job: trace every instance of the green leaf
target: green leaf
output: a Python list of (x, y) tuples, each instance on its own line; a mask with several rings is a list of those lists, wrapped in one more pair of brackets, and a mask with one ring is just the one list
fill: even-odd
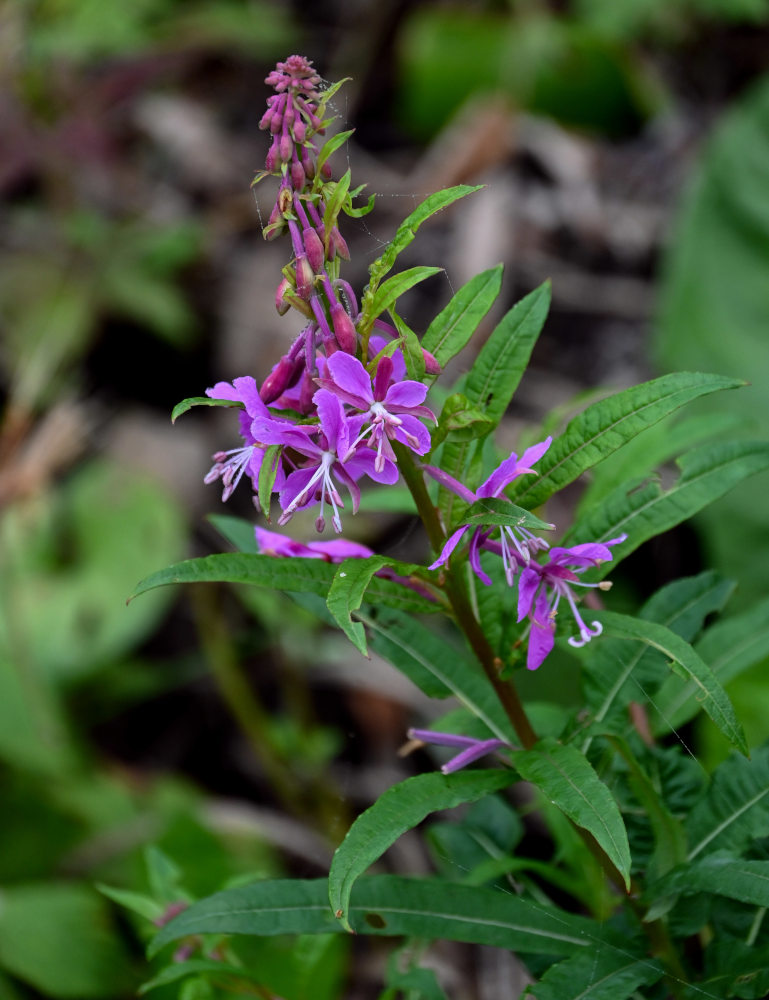
[(361, 334), (367, 333), (373, 325), (375, 319), (384, 312), (393, 308), (399, 297), (417, 284), (442, 271), (441, 267), (425, 266), (416, 266), (400, 272), (380, 285), (372, 295), (364, 294), (361, 311), (361, 318), (356, 324)]
[[(549, 307), (551, 294), (549, 282), (545, 282), (516, 304), (501, 320), (481, 350), (466, 379), (464, 393), (470, 404), (479, 408), (495, 428), (508, 406), (528, 364), (535, 343), (544, 324)], [(448, 474), (463, 482), (472, 442), (446, 442), (440, 465)], [(440, 505), (444, 520), (449, 524), (456, 498), (449, 490), (443, 490)]]
[(131, 985), (130, 960), (119, 937), (110, 931), (107, 901), (80, 884), (43, 883), (8, 885), (3, 888), (0, 912), (0, 966), (47, 997), (83, 1000), (127, 995)]
[(585, 579), (595, 580), (605, 575), (610, 569), (644, 542), (686, 520), (749, 476), (769, 468), (769, 445), (765, 442), (722, 442), (691, 450), (677, 461), (682, 473), (676, 482), (665, 492), (657, 482), (634, 482), (614, 491), (592, 511), (588, 512), (564, 537), (562, 544), (569, 546), (582, 542), (593, 541), (604, 542), (623, 533), (629, 535), (625, 541), (613, 547), (613, 562), (589, 572)]
[(480, 498), (474, 502), (462, 516), (462, 523), (466, 523), (472, 526), (508, 526), (516, 528), (525, 528), (534, 532), (554, 529), (555, 525), (544, 521), (527, 510), (517, 506), (503, 497)]
[[(385, 875), (362, 878), (356, 884), (349, 911), (350, 923), (356, 933), (390, 936), (407, 935), (482, 944), (536, 954), (568, 955), (601, 942), (603, 931), (599, 924), (551, 906), (542, 906), (496, 890), (451, 884), (432, 879), (412, 879)], [(160, 931), (149, 949), (153, 955), (166, 943), (191, 934), (212, 933), (264, 935), (344, 932), (328, 903), (328, 882), (324, 880), (269, 880), (219, 893), (191, 906)]]
[(138, 914), (148, 920), (155, 922), (163, 915), (164, 907), (153, 898), (138, 893), (97, 883), (95, 887), (104, 895), (114, 902)]
[(635, 956), (630, 949), (600, 948), (591, 949), (590, 953), (580, 953), (551, 967), (537, 984), (528, 988), (523, 996), (535, 1000), (624, 1000), (634, 995), (639, 986), (652, 985), (662, 978), (665, 970), (659, 961), (649, 959), (640, 952)]
[(351, 171), (348, 169), (337, 182), (328, 182), (323, 185), (326, 201), (323, 219), (324, 229), (324, 242), (326, 254), (328, 256), (330, 235), (333, 228), (337, 223), (339, 213), (348, 197), (349, 188), (351, 180)]
[[(667, 660), (659, 651), (645, 645), (630, 647), (626, 640), (607, 637), (599, 643), (592, 643), (585, 651), (583, 681), (587, 704), (597, 724), (621, 719), (622, 732), (627, 727), (624, 711), (631, 701), (639, 701), (659, 709), (658, 694), (649, 695), (671, 676)], [(639, 618), (665, 626), (690, 643), (700, 630), (707, 615), (722, 608), (733, 589), (733, 584), (711, 570), (697, 576), (675, 581), (656, 592), (639, 611)], [(589, 742), (583, 746), (583, 753), (587, 750)]]
[(464, 348), (497, 298), (501, 285), (503, 268), (501, 264), (475, 276), (456, 293), (447, 305), (430, 324), (422, 339), (422, 344), (436, 359), (442, 367)]
[(483, 436), (494, 429), (494, 424), (480, 408), (471, 404), (463, 394), (455, 393), (447, 398), (440, 415), (437, 426), (431, 435), (431, 450), (436, 449), (450, 434), (455, 441), (469, 442)]
[(680, 893), (711, 893), (769, 909), (769, 861), (757, 860), (744, 860), (718, 856), (705, 858), (694, 864), (680, 867), (651, 886), (647, 894), (650, 900)]
[(243, 404), (237, 401), (220, 399), (214, 399), (207, 397), (190, 397), (183, 400), (176, 405), (172, 411), (171, 420), (173, 424), (179, 416), (196, 406), (237, 407), (243, 409)]
[(657, 650), (670, 661), (671, 670), (697, 684), (699, 698), (703, 708), (727, 739), (742, 753), (749, 753), (745, 737), (728, 697), (708, 666), (702, 660), (690, 645), (669, 629), (657, 623), (605, 611), (595, 612), (607, 635), (640, 641)]
[(367, 810), (356, 819), (335, 853), (329, 875), (329, 898), (332, 910), (349, 931), (348, 911), (351, 891), (356, 881), (403, 833), (419, 824), (432, 812), (455, 807), (463, 803), (472, 802), (512, 784), (517, 778), (513, 771), (506, 770), (460, 772), (449, 775), (434, 773), (409, 778), (388, 790)]
[(280, 456), (283, 446), (275, 444), (266, 448), (261, 462), (258, 479), (258, 487), (257, 491), (259, 504), (268, 522), (270, 522), (270, 514), (271, 500), (274, 486), (280, 466)]
[(369, 268), (372, 285), (375, 289), (381, 280), (392, 268), (399, 254), (414, 240), (418, 228), (430, 217), (457, 200), (480, 189), (482, 185), (475, 186), (460, 185), (430, 194), (400, 225), (393, 239), (382, 256), (372, 263)]
[(574, 822), (591, 833), (618, 870), (629, 888), (631, 857), (625, 828), (616, 802), (583, 754), (573, 746), (560, 745), (552, 741), (541, 741), (537, 748), (517, 752), (512, 756), (514, 766), (522, 777), (536, 785), (549, 800)]
[(546, 319), (549, 308), (551, 295), (550, 282), (545, 282), (518, 302), (501, 320), (481, 350), (467, 377), (464, 392), (470, 402), (482, 407), (490, 419), (498, 422), (508, 407), (528, 363), (532, 350)]
[[(752, 87), (746, 87), (729, 106), (702, 151), (701, 161), (677, 216), (664, 265), (656, 352), (666, 368), (698, 365), (750, 380), (750, 389), (724, 400), (717, 396), (703, 403), (703, 408), (728, 410), (765, 434), (769, 393), (769, 299), (766, 293), (766, 261), (769, 254), (769, 77), (764, 73)], [(755, 558), (756, 550), (764, 550), (769, 542), (769, 525), (766, 515), (767, 478), (748, 484), (726, 503), (702, 515), (710, 553), (720, 567), (756, 593), (769, 592), (769, 561)], [(721, 10), (745, 6), (752, 0), (741, 4), (719, 0)], [(713, 7), (717, 0), (700, 0), (701, 6)]]
[(646, 429), (687, 403), (703, 395), (721, 390), (743, 386), (744, 382), (723, 376), (684, 372), (669, 375), (632, 387), (591, 405), (570, 421), (562, 435), (557, 438), (537, 464), (538, 476), (519, 480), (513, 486), (511, 496), (524, 506), (534, 508)]
[(130, 600), (157, 587), (183, 583), (220, 582), (251, 584), (287, 591), (316, 593), (325, 596), (331, 584), (336, 568), (323, 560), (301, 558), (279, 559), (272, 556), (240, 553), (225, 553), (187, 560), (154, 573), (140, 582), (131, 596)]
[(261, 982), (261, 977), (248, 969), (222, 961), (210, 959), (196, 959), (192, 958), (166, 967), (156, 976), (142, 985), (138, 991), (139, 996), (143, 996), (155, 989), (178, 981), (192, 975), (200, 975), (210, 973), (210, 978), (215, 980), (220, 979), (226, 981), (231, 987), (230, 978), (234, 977), (251, 982)]
[(689, 841), (689, 860), (721, 850), (739, 854), (753, 838), (765, 835), (769, 819), (769, 747), (763, 746), (748, 760), (736, 755), (730, 757), (716, 769), (709, 787), (691, 811), (686, 824)]
[(384, 556), (374, 556), (366, 559), (354, 558), (345, 559), (338, 567), (327, 596), (327, 607), (345, 634), (362, 655), (368, 656), (364, 629), (360, 623), (351, 621), (351, 613), (359, 609), (365, 592), (372, 578), (388, 561)]
[(686, 838), (681, 821), (674, 817), (664, 802), (660, 791), (639, 764), (626, 741), (611, 735), (609, 741), (623, 759), (628, 769), (628, 785), (647, 816), (654, 836), (655, 845), (653, 853), (647, 866), (647, 878), (653, 878), (666, 873), (684, 861), (686, 856)]
[(229, 515), (214, 514), (208, 515), (207, 519), (225, 539), (233, 545), (236, 550), (243, 553), (258, 554), (253, 523), (245, 519)]
[[(737, 676), (769, 655), (769, 598), (765, 598), (745, 613), (730, 617), (711, 626), (695, 645), (696, 651), (709, 665), (720, 682), (726, 684)], [(676, 728), (693, 718), (700, 710), (696, 685), (671, 675), (655, 695), (655, 704), (659, 712), (653, 728), (656, 733), (663, 733)]]
[[(184, 561), (152, 574), (139, 583), (129, 600), (157, 587), (186, 583), (223, 582), (261, 586), (292, 593), (311, 593), (326, 597), (337, 567), (324, 560), (298, 557), (280, 558), (268, 555), (244, 553), (225, 553)], [(434, 613), (441, 607), (399, 582), (378, 578), (370, 584), (367, 597), (369, 601), (405, 610)], [(390, 562), (397, 567), (402, 564)]]
[(318, 153), (316, 164), (316, 173), (320, 176), (322, 167), (332, 154), (347, 142), (354, 132), (354, 130), (348, 130), (337, 133), (324, 142)]
[(443, 698), (453, 694), (472, 714), (481, 719), (494, 737), (510, 742), (517, 738), (495, 692), (478, 663), (463, 650), (424, 626), (421, 622), (402, 612), (373, 609), (369, 612), (364, 609), (356, 616), (368, 626), (371, 633), (370, 646), (400, 670), (429, 696)]
[(415, 332), (402, 320), (393, 307), (390, 307), (389, 311), (399, 336), (408, 378), (415, 381), (424, 381), (425, 369), (425, 361), (420, 342)]

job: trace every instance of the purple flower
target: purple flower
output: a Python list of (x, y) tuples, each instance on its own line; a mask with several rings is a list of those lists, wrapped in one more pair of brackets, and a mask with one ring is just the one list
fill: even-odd
[(394, 362), (387, 356), (379, 360), (373, 382), (365, 367), (351, 354), (337, 352), (327, 359), (327, 369), (330, 377), (319, 379), (319, 384), (350, 406), (366, 414), (360, 432), (349, 448), (351, 452), (366, 436), (371, 448), (376, 450), (376, 471), (383, 470), (385, 460), (396, 461), (390, 441), (397, 440), (422, 456), (431, 449), (430, 434), (417, 417), (436, 419), (430, 408), (422, 405), (428, 388), (420, 382), (408, 380), (393, 383)]
[(588, 583), (580, 581), (578, 575), (613, 558), (609, 546), (625, 541), (625, 534), (604, 543), (586, 543), (567, 548), (556, 547), (550, 550), (548, 562), (543, 566), (533, 562), (522, 569), (518, 584), (518, 622), (529, 616), (531, 622), (527, 658), (527, 668), (533, 670), (538, 668), (553, 648), (555, 631), (555, 619), (561, 598), (566, 599), (579, 629), (579, 637), (569, 637), (569, 645), (579, 648), (602, 633), (601, 623), (595, 620), (589, 627), (581, 616), (571, 587), (577, 586), (607, 590), (612, 586), (610, 582)]
[(328, 503), (333, 510), (332, 521), (335, 531), (342, 532), (339, 510), (344, 504), (332, 478), (345, 485), (351, 496), (354, 514), (358, 509), (360, 493), (356, 480), (365, 474), (381, 483), (392, 484), (399, 478), (396, 466), (388, 461), (381, 470), (375, 468), (376, 455), (367, 449), (358, 449), (352, 458), (347, 458), (350, 451), (351, 425), (338, 398), (326, 390), (320, 390), (314, 395), (320, 425), (287, 425), (271, 418), (254, 420), (252, 431), (263, 444), (279, 444), (306, 457), (309, 461), (289, 474), (279, 496), (280, 504), (283, 511), (278, 523), (282, 525), (288, 522), (295, 511), (320, 503), (320, 512), (316, 522), (317, 531), (322, 531), (325, 525), (325, 508)]
[[(206, 390), (206, 395), (214, 399), (226, 399), (242, 403), (246, 409), (239, 412), (240, 431), (245, 443), (242, 447), (216, 452), (213, 456), (214, 464), (204, 478), (204, 483), (209, 484), (218, 479), (222, 479), (223, 487), (222, 500), (227, 502), (246, 471), (256, 488), (264, 452), (259, 441), (253, 436), (252, 429), (253, 420), (258, 417), (270, 417), (269, 411), (260, 396), (254, 379), (249, 376), (234, 378), (233, 383), (221, 382)], [(280, 469), (277, 484), (278, 489), (282, 482)]]
[(440, 768), (443, 774), (450, 774), (468, 765), (486, 754), (502, 748), (513, 749), (508, 743), (496, 738), (481, 740), (475, 738), (430, 730), (412, 729), (408, 730), (407, 736), (411, 739), (434, 745), (458, 748), (464, 749)]
[(349, 558), (366, 558), (375, 554), (372, 550), (361, 544), (341, 539), (303, 543), (277, 533), (255, 526), (256, 541), (260, 553), (277, 557), (298, 557), (322, 559), (332, 563), (340, 563)]
[[(480, 552), (482, 548), (498, 549), (502, 557), (507, 582), (511, 585), (516, 571), (521, 564), (528, 564), (533, 553), (540, 549), (548, 548), (548, 543), (521, 527), (501, 526), (500, 531), (500, 543), (489, 543), (490, 530), (478, 526), (473, 533), (469, 548), (470, 565), (483, 584), (490, 585), (492, 581), (482, 568), (480, 562)], [(472, 491), (442, 470), (429, 465), (423, 467), (427, 473), (470, 505), (482, 498), (500, 497), (507, 486), (520, 475), (536, 473), (531, 466), (542, 457), (551, 444), (552, 438), (548, 436), (546, 440), (527, 449), (519, 460), (515, 452), (502, 462), (476, 491)], [(447, 540), (438, 558), (429, 568), (434, 569), (445, 564), (456, 547), (471, 525), (464, 523)]]

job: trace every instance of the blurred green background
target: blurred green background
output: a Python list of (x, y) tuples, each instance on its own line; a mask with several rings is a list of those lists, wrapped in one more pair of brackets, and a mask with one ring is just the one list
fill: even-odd
[[(239, 2), (235, 0), (7, 0), (0, 8), (0, 769), (0, 1000), (130, 997), (150, 975), (141, 948), (165, 908), (243, 878), (269, 873), (321, 875), (349, 817), (413, 765), (394, 756), (408, 726), (429, 708), (380, 662), (362, 666), (356, 653), (276, 596), (209, 588), (197, 593), (158, 592), (124, 606), (139, 578), (178, 559), (223, 545), (204, 515), (221, 509), (217, 492), (201, 485), (213, 451), (236, 442), (226, 413), (189, 413), (172, 429), (168, 417), (174, 402), (243, 373), (262, 377), (285, 349), (292, 328), (269, 308), (286, 248), (261, 241), (260, 212), (248, 187), (267, 150), (257, 126), (268, 93), (262, 81), (274, 62), (297, 50), (312, 58), (324, 79), (353, 78), (334, 103), (342, 125), (357, 129), (346, 150), (356, 178), (380, 196), (374, 216), (348, 222), (352, 282), (363, 286), (368, 262), (415, 200), (442, 185), (470, 181), (488, 185), (475, 199), (426, 228), (413, 249), (419, 260), (447, 268), (408, 301), (410, 324), (420, 330), (465, 279), (502, 259), (507, 268), (500, 310), (548, 276), (555, 284), (552, 316), (501, 437), (509, 448), (553, 407), (567, 417), (586, 390), (618, 388), (676, 367), (747, 378), (752, 386), (711, 402), (714, 432), (766, 437), (769, 376), (769, 4), (764, 0), (524, 0), (506, 2)], [(747, 485), (697, 522), (642, 549), (618, 578), (618, 593), (630, 604), (672, 578), (712, 565), (739, 583), (732, 607), (747, 608), (767, 593), (769, 528), (765, 477)], [(275, 995), (291, 1000), (370, 996), (385, 958), (374, 943), (349, 955), (348, 941), (239, 943)], [(423, 554), (407, 519), (361, 515), (357, 536), (401, 558)], [(764, 668), (743, 676), (731, 692), (755, 742), (766, 738)], [(230, 995), (204, 975), (159, 988), (153, 996), (192, 1000)], [(565, 658), (531, 683), (575, 691), (573, 664)], [(705, 728), (687, 736), (703, 759), (725, 752)], [(133, 913), (95, 889), (97, 882), (120, 888)], [(483, 986), (464, 970), (466, 995), (483, 997)], [(233, 498), (229, 511), (250, 517), (246, 495)], [(405, 848), (404, 871), (428, 862)], [(567, 524), (571, 496), (555, 514)]]

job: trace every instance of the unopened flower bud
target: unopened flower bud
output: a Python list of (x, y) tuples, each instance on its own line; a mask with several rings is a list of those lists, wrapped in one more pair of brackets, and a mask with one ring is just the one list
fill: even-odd
[(259, 123), (259, 128), (264, 130), (270, 127), (273, 118), (275, 114), (275, 106), (276, 98), (274, 97), (268, 100), (268, 108), (263, 115)]
[(318, 234), (313, 228), (309, 227), (303, 230), (302, 238), (307, 257), (313, 270), (316, 274), (321, 272), (324, 265), (325, 259), (323, 243)]
[(301, 152), (301, 160), (304, 171), (308, 180), (314, 179), (315, 175), (315, 161), (309, 149), (305, 146), (303, 146)]
[(301, 254), (296, 261), (296, 288), (299, 295), (302, 299), (309, 300), (312, 296), (314, 289), (314, 272), (306, 256)]
[(425, 365), (425, 369), (428, 374), (434, 375), (438, 375), (441, 373), (442, 369), (436, 358), (428, 351), (422, 347), (422, 349)]
[(266, 157), (265, 162), (265, 168), (270, 173), (275, 172), (278, 166), (278, 143), (277, 138), (274, 138)]
[(349, 354), (354, 354), (357, 344), (357, 332), (351, 318), (339, 302), (334, 302), (331, 306), (330, 311), (335, 338), (341, 350)]
[(297, 119), (293, 125), (292, 130), (295, 141), (300, 144), (304, 142), (306, 137), (306, 126), (303, 120)]
[(292, 187), (297, 191), (303, 190), (306, 182), (306, 177), (305, 172), (301, 164), (297, 159), (291, 165), (290, 171)]
[(292, 157), (293, 145), (290, 135), (286, 132), (284, 132), (280, 139), (279, 148), (280, 157), (283, 162), (286, 163), (290, 162)]
[(321, 174), (326, 180), (330, 180), (332, 176), (332, 169), (328, 161), (325, 161), (321, 168)]
[(286, 300), (285, 296), (292, 288), (291, 284), (285, 277), (277, 287), (275, 298), (275, 303), (277, 311), (280, 315), (285, 315), (291, 307), (291, 303)]
[(350, 260), (350, 255), (348, 247), (344, 239), (336, 226), (334, 226), (330, 234), (329, 241), (329, 254), (331, 260), (338, 254), (344, 260)]
[(259, 391), (260, 396), (265, 404), (269, 404), (297, 382), (304, 367), (304, 358), (301, 356), (293, 362), (285, 355), (277, 364), (271, 373), (264, 381)]

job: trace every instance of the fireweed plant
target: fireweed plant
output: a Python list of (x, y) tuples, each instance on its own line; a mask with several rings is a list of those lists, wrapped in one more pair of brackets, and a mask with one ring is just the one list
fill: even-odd
[[(500, 455), (493, 437), (521, 379), (549, 306), (548, 284), (531, 292), (500, 320), (458, 385), (430, 390), (447, 363), (468, 344), (500, 292), (501, 267), (482, 272), (458, 291), (419, 339), (397, 312), (399, 296), (439, 269), (420, 265), (391, 275), (398, 256), (429, 217), (477, 189), (462, 185), (430, 195), (408, 216), (369, 271), (369, 282), (359, 294), (342, 275), (349, 255), (341, 223), (371, 211), (348, 171), (336, 179), (329, 160), (351, 133), (325, 138), (329, 101), (341, 84), (324, 88), (308, 59), (292, 55), (266, 78), (273, 91), (260, 125), (270, 139), (265, 168), (254, 181), (276, 183), (277, 194), (263, 237), (286, 242), (288, 260), (274, 294), (278, 312), (299, 314), (303, 329), (261, 384), (244, 374), (177, 405), (173, 419), (197, 403), (238, 408), (231, 444), (215, 454), (206, 482), (220, 484), (224, 502), (237, 490), (251, 490), (257, 510), (281, 530), (305, 509), (314, 515), (317, 540), (298, 541), (281, 531), (220, 517), (215, 522), (240, 551), (189, 560), (142, 581), (136, 593), (173, 582), (229, 581), (280, 590), (342, 631), (364, 656), (371, 647), (435, 700), (450, 702), (446, 715), (403, 736), (445, 763), (391, 788), (357, 818), (336, 851), (327, 880), (261, 880), (196, 902), (162, 926), (152, 949), (184, 939), (175, 961), (150, 986), (192, 976), (248, 982), (259, 995), (272, 996), (271, 986), (237, 956), (237, 936), (366, 934), (398, 939), (382, 997), (445, 997), (437, 978), (420, 960), (435, 938), (513, 950), (531, 975), (526, 995), (539, 999), (761, 997), (769, 987), (769, 746), (749, 749), (723, 684), (767, 653), (766, 603), (711, 623), (732, 592), (733, 584), (709, 571), (666, 585), (633, 616), (606, 610), (609, 571), (647, 540), (680, 523), (749, 475), (769, 467), (766, 442), (707, 440), (711, 425), (696, 417), (681, 426), (671, 422), (673, 411), (706, 394), (742, 385), (733, 379), (700, 373), (669, 374), (592, 403), (556, 435)], [(420, 518), (433, 553), (424, 565), (402, 563), (345, 538), (364, 487), (373, 485), (371, 506), (389, 490)], [(425, 828), (436, 871), (430, 878), (365, 873), (397, 838), (437, 811), (463, 805), (458, 820)], [(571, 652), (582, 682), (582, 704), (523, 704), (515, 683), (520, 671), (545, 669), (556, 642)], [(708, 776), (676, 731), (703, 710), (737, 751)], [(544, 520), (543, 504), (591, 469), (592, 480), (570, 526)], [(520, 846), (526, 824), (549, 846), (531, 859)], [(679, 477), (663, 489), (654, 468), (676, 456)]]

